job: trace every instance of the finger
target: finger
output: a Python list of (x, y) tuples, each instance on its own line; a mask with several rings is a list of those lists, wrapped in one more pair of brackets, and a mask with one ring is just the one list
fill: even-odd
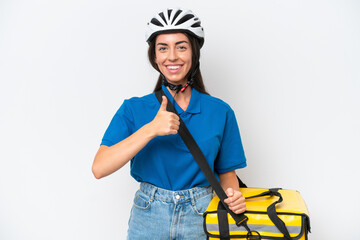
[(235, 192), (234, 195), (235, 196), (231, 199), (232, 201), (228, 203), (229, 208), (233, 211), (244, 209), (246, 208), (246, 204), (245, 199), (240, 192)]
[(240, 201), (245, 201), (245, 199), (241, 192), (236, 190), (234, 190), (233, 198), (232, 196), (233, 202), (234, 202), (240, 199), (242, 200)]
[(173, 125), (171, 128), (174, 130), (178, 131), (179, 130), (179, 126), (177, 125)]
[(229, 207), (233, 207), (238, 205), (245, 204), (245, 198), (241, 197), (239, 198), (232, 198), (232, 201), (228, 203)]
[(166, 96), (162, 96), (162, 101), (159, 111), (161, 110), (162, 111), (166, 111), (167, 101), (167, 97)]
[(170, 128), (175, 130), (179, 130), (180, 124), (180, 122), (178, 120), (174, 119), (173, 118), (170, 122), (171, 126), (170, 124)]
[(231, 209), (234, 213), (238, 214), (242, 213), (246, 211), (246, 205), (242, 205), (240, 206), (239, 206), (235, 209)]
[(180, 126), (180, 121), (178, 119), (174, 119), (172, 122), (174, 125), (179, 126)]
[(169, 132), (169, 134), (174, 135), (178, 133), (178, 130), (174, 129), (171, 129)]
[(245, 203), (241, 203), (234, 206), (229, 206), (229, 209), (236, 213), (240, 213), (245, 211), (246, 209), (246, 203), (244, 202)]
[(237, 204), (237, 205), (230, 207), (229, 205), (229, 208), (233, 211), (242, 210), (240, 209), (245, 209), (246, 208), (246, 204), (244, 203), (240, 203), (242, 204)]
[(226, 191), (226, 193), (228, 197), (232, 197), (234, 194), (234, 190), (232, 188), (228, 188)]
[(234, 193), (234, 190), (231, 188), (227, 188), (225, 192), (228, 198), (227, 198), (223, 201), (227, 204), (229, 204), (234, 201), (233, 197)]
[(180, 122), (180, 119), (178, 115), (172, 112), (169, 112), (170, 119), (173, 120)]

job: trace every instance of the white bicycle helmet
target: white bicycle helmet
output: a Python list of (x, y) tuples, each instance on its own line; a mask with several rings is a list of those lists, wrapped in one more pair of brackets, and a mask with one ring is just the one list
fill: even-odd
[(147, 24), (146, 36), (146, 40), (148, 43), (154, 39), (158, 34), (169, 32), (185, 32), (190, 34), (198, 39), (201, 48), (204, 42), (204, 31), (201, 26), (201, 22), (199, 18), (190, 10), (179, 8), (169, 8), (165, 10), (157, 13)]

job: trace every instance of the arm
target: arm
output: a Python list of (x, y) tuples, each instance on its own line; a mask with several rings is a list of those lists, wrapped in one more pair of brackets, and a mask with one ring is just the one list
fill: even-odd
[(160, 136), (172, 134), (176, 134), (179, 128), (180, 123), (177, 115), (166, 111), (167, 98), (163, 96), (163, 100), (159, 110), (156, 116), (153, 120), (125, 139), (110, 147), (103, 145), (101, 145), (95, 157), (92, 167), (92, 172), (97, 179), (107, 176), (118, 170), (128, 162), (152, 139), (157, 136)]
[(105, 145), (101, 145), (95, 157), (92, 168), (92, 172), (97, 179), (107, 176), (121, 168), (135, 156), (151, 139), (155, 137), (150, 125), (145, 125), (136, 132), (127, 138), (120, 142), (110, 147)]
[(235, 170), (233, 171), (228, 172), (220, 174), (219, 173), (220, 183), (221, 185), (228, 197), (229, 198), (225, 199), (225, 203), (227, 203), (229, 207), (234, 213), (239, 214), (245, 211), (246, 209), (245, 199), (242, 194), (239, 190), (239, 186)]

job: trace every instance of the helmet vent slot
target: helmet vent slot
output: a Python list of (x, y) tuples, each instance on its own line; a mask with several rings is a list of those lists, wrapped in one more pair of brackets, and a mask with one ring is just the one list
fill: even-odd
[(168, 12), (168, 17), (170, 20), (171, 12), (172, 14), (172, 9), (169, 9)]
[(162, 27), (164, 27), (163, 24), (160, 23), (157, 19), (153, 18), (151, 21), (152, 24)]
[(194, 18), (194, 15), (190, 14), (188, 14), (183, 17), (175, 24), (176, 26), (181, 24), (187, 21), (192, 18)]
[(199, 21), (195, 23), (190, 27), (200, 27), (201, 26), (201, 22)]
[(173, 24), (173, 23), (180, 14), (182, 11), (183, 10), (178, 10), (174, 16), (174, 17), (171, 24)]
[(162, 11), (160, 14), (159, 12), (159, 16), (163, 19), (165, 23), (167, 23), (166, 19)]

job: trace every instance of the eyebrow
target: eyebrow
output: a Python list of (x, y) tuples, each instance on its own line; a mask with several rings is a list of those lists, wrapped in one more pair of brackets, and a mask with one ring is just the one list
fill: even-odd
[[(185, 41), (180, 41), (175, 43), (175, 45), (182, 44), (180, 43), (185, 43), (190, 44), (188, 42), (184, 40)], [(163, 43), (158, 43), (155, 45), (161, 45), (166, 46), (169, 44)]]

